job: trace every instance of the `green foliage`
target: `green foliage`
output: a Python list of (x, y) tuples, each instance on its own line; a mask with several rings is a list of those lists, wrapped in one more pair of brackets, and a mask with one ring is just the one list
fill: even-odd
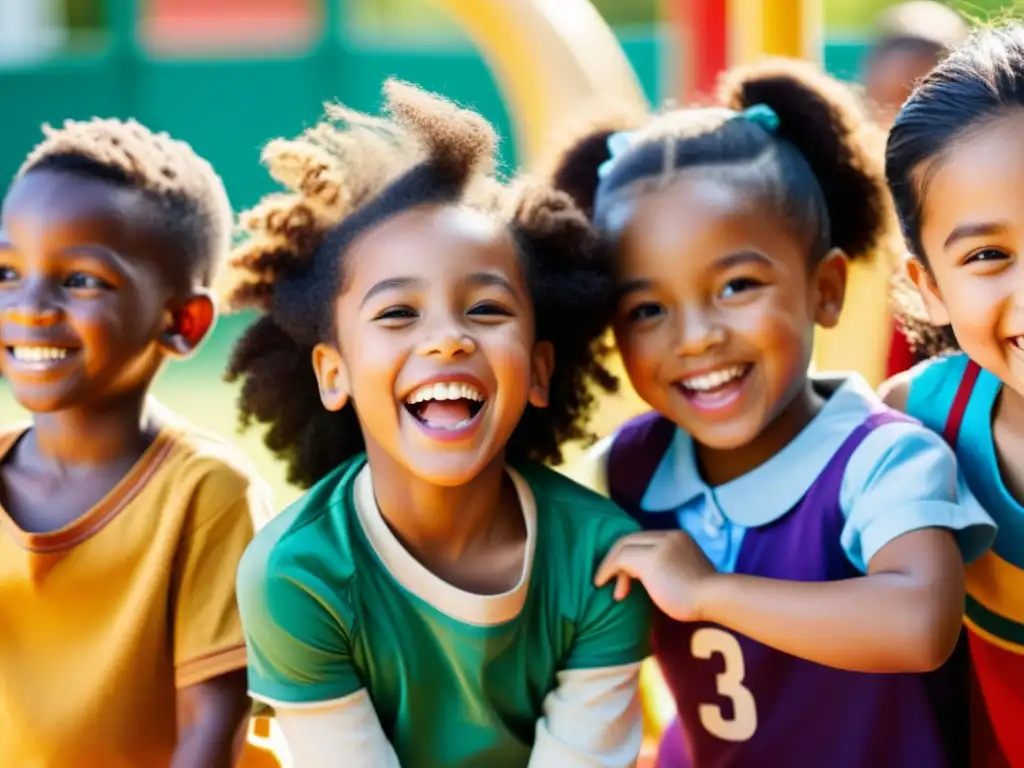
[[(876, 15), (889, 6), (896, 4), (893, 0), (824, 0), (826, 26), (833, 30), (844, 30), (869, 31)], [(947, 5), (955, 8), (971, 20), (983, 22), (1020, 11), (1024, 4), (1021, 0), (945, 0)]]
[(63, 17), (64, 23), (67, 29), (72, 32), (81, 31), (99, 31), (105, 28), (107, 23), (106, 16), (106, 3), (101, 0), (63, 0), (59, 2), (62, 12), (57, 18)]

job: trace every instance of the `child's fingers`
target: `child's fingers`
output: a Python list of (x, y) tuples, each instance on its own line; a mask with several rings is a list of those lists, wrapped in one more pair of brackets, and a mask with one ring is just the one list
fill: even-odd
[(654, 542), (642, 541), (628, 541), (624, 539), (617, 544), (601, 564), (598, 569), (594, 581), (596, 587), (602, 587), (612, 579), (620, 574), (635, 578), (641, 578), (644, 563), (648, 555), (654, 551)]
[(616, 578), (616, 583), (614, 593), (614, 598), (618, 601), (625, 599), (629, 593), (631, 584), (631, 580), (629, 576), (623, 573), (619, 573)]

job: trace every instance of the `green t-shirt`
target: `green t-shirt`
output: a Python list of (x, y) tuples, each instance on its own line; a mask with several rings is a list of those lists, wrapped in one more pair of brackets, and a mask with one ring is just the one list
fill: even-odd
[(496, 599), (461, 592), (446, 584), (447, 600), (427, 600), (420, 583), (438, 579), (424, 569), (419, 581), (409, 579), (409, 569), (421, 568), (405, 553), (408, 562), (403, 580), (385, 566), (379, 543), (381, 532), (367, 523), (361, 506), (357, 511), (360, 482), (371, 487), (363, 456), (336, 469), (259, 533), (242, 560), (238, 580), (238, 598), (247, 641), (249, 685), (252, 697), (271, 706), (336, 701), (365, 688), (403, 768), (527, 766), (544, 697), (556, 687), (558, 671), (611, 667), (638, 662), (648, 655), (649, 602), (643, 588), (634, 588), (626, 600), (615, 602), (611, 585), (599, 590), (592, 585), (597, 565), (615, 542), (638, 526), (612, 503), (541, 465), (526, 465), (510, 471), (522, 502), (533, 553), (514, 614), (500, 615), (504, 597), (497, 596), (498, 612), (479, 622), (467, 622), (464, 607), (451, 596), (461, 594), (465, 604)]

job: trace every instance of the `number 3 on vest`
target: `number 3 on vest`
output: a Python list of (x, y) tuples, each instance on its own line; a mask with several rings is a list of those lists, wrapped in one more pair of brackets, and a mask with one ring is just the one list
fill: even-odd
[(740, 742), (750, 739), (755, 733), (757, 726), (757, 717), (754, 697), (749, 689), (744, 686), (745, 668), (741, 645), (734, 636), (717, 628), (703, 627), (692, 634), (691, 651), (695, 658), (709, 660), (716, 654), (722, 655), (724, 670), (716, 676), (717, 693), (732, 702), (733, 717), (728, 720), (723, 717), (722, 708), (715, 704), (699, 704), (698, 712), (701, 723), (707, 732), (723, 741)]

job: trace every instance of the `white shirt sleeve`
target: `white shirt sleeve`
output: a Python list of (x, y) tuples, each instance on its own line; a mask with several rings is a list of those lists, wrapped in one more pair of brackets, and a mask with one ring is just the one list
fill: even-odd
[(535, 742), (528, 768), (631, 768), (636, 765), (643, 739), (642, 711), (639, 690), (640, 662), (615, 667), (569, 670), (558, 673), (558, 686), (545, 699), (543, 707), (544, 714), (537, 724)]
[(275, 717), (281, 729), (291, 756), (291, 764), (298, 768), (400, 768), (396, 753), (384, 733), (367, 691), (363, 689), (338, 700), (314, 705), (292, 706), (275, 703)]

